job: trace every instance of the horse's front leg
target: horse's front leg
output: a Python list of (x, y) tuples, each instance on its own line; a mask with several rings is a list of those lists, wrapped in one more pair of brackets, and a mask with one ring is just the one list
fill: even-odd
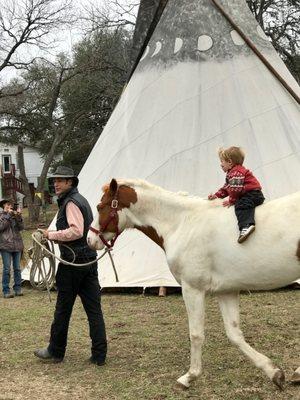
[(270, 359), (264, 355), (258, 352), (249, 345), (245, 340), (242, 331), (240, 330), (239, 311), (239, 294), (237, 293), (218, 294), (219, 303), (225, 327), (226, 333), (230, 341), (238, 347), (258, 368), (262, 369), (271, 380), (282, 390), (285, 378), (283, 371), (278, 368), (274, 367)]
[(188, 316), (190, 341), (191, 345), (191, 355), (190, 368), (187, 373), (179, 378), (177, 382), (185, 388), (189, 387), (191, 382), (199, 376), (202, 370), (202, 347), (204, 340), (204, 326), (205, 304), (205, 292), (191, 287), (183, 282), (182, 283), (182, 292)]

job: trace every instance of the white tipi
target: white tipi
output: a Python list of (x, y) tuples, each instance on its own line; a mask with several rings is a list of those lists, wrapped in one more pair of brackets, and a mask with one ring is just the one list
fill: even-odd
[[(246, 164), (261, 181), (266, 198), (272, 199), (300, 190), (300, 115), (299, 104), (272, 74), (210, 0), (169, 0), (144, 54), (102, 134), (81, 171), (79, 191), (88, 199), (94, 210), (101, 197), (101, 186), (112, 178), (143, 178), (172, 191), (186, 191), (203, 197), (224, 183), (224, 174), (220, 169), (216, 151), (221, 146), (239, 145), (246, 150)], [(123, 233), (115, 244), (114, 257), (120, 281), (117, 285), (108, 259), (100, 262), (100, 282), (103, 287), (122, 286), (178, 286), (169, 271), (162, 250), (140, 233), (134, 231)], [(294, 91), (300, 96), (299, 87), (273, 48), (247, 7), (245, 0), (218, 0), (238, 26)]]

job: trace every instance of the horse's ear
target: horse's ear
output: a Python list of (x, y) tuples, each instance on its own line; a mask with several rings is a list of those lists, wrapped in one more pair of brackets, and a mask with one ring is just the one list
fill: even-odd
[(117, 191), (118, 187), (118, 183), (117, 183), (116, 179), (113, 178), (110, 183), (109, 189), (110, 187), (110, 192), (113, 196)]

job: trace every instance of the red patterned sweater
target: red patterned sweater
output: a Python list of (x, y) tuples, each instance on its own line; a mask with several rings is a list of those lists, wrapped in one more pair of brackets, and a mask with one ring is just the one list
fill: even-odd
[(229, 201), (231, 205), (235, 204), (236, 200), (242, 195), (246, 192), (253, 190), (261, 190), (261, 186), (259, 182), (252, 173), (252, 172), (241, 165), (236, 165), (227, 172), (226, 177), (226, 181), (223, 187), (218, 190), (215, 194), (218, 198), (224, 198), (229, 196)]

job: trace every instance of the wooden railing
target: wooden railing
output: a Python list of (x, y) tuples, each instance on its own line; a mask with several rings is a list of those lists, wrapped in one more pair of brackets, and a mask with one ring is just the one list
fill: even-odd
[(8, 175), (4, 174), (2, 183), (3, 185), (3, 190), (6, 195), (15, 193), (16, 192), (20, 192), (18, 193), (24, 194), (23, 186), (22, 181), (15, 177), (16, 176)]

